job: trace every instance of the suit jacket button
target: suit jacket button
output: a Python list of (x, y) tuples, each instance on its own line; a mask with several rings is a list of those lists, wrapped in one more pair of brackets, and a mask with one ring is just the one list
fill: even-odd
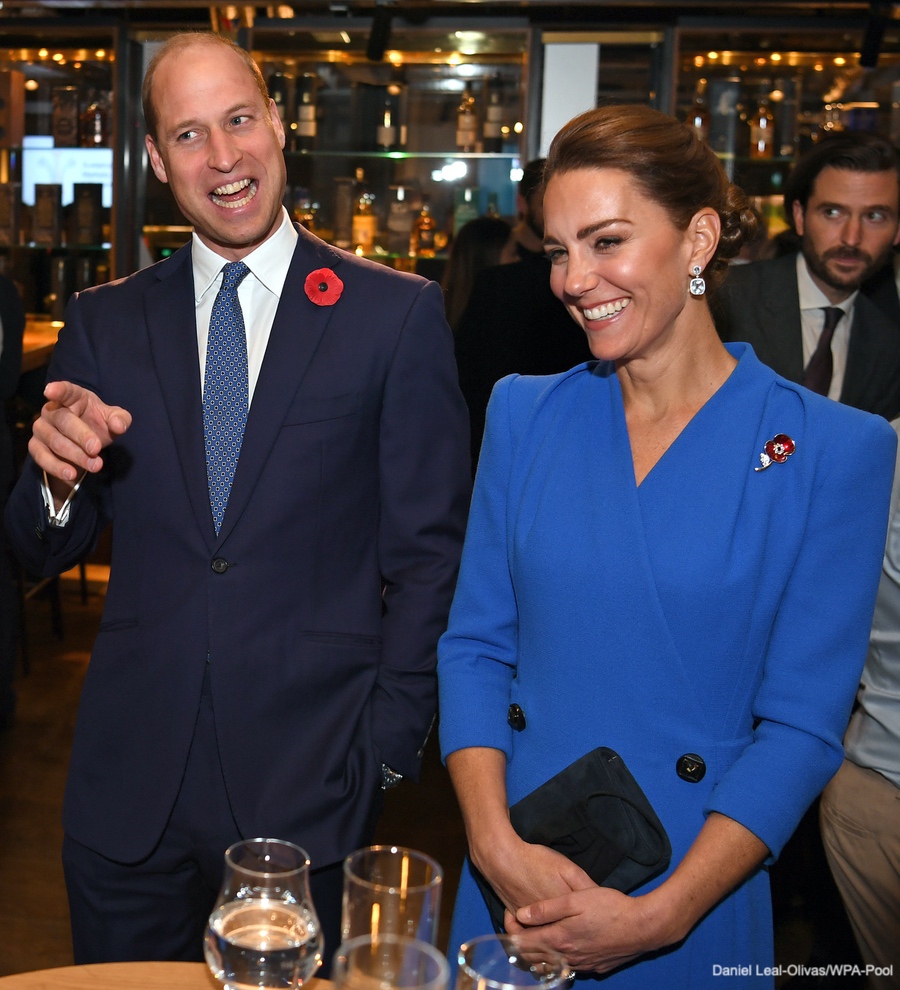
[(678, 776), (685, 781), (692, 783), (697, 783), (702, 780), (706, 772), (706, 764), (702, 757), (695, 754), (690, 753), (681, 756), (676, 763), (676, 771)]
[(211, 566), (213, 571), (218, 574), (224, 574), (227, 570), (229, 566), (228, 561), (221, 557), (213, 559)]
[(517, 704), (514, 703), (509, 706), (507, 722), (516, 731), (520, 731), (524, 730), (526, 723), (525, 714), (522, 708)]

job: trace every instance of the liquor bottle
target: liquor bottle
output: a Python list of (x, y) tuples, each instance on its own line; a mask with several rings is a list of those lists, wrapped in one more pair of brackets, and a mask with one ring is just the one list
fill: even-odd
[(390, 196), (387, 215), (387, 249), (390, 254), (405, 255), (409, 253), (413, 221), (413, 217), (410, 207), (408, 188), (401, 185), (390, 186)]
[(435, 257), (435, 243), (436, 223), (431, 213), (429, 201), (424, 196), (420, 212), (413, 225), (409, 251), (410, 255), (416, 257)]
[(296, 88), (296, 126), (295, 150), (306, 151), (312, 150), (316, 147), (317, 127), (317, 75), (312, 72), (304, 72), (298, 78)]
[(489, 192), (487, 199), (486, 216), (499, 219), (500, 215), (498, 201), (498, 194), (495, 192)]
[(463, 187), (455, 189), (453, 217), (453, 235), (455, 236), (465, 224), (479, 216), (479, 191), (477, 187)]
[(689, 124), (703, 141), (708, 143), (709, 139), (710, 117), (706, 99), (706, 90), (707, 82), (705, 78), (700, 78), (696, 84), (693, 102), (688, 119)]
[(770, 109), (768, 97), (766, 92), (761, 92), (755, 114), (749, 119), (750, 129), (749, 157), (753, 159), (769, 159), (773, 157), (775, 144), (775, 137), (774, 116)]
[(83, 147), (105, 147), (109, 145), (108, 117), (107, 105), (103, 95), (95, 91), (91, 91), (88, 98), (88, 104), (82, 112), (80, 118), (80, 142)]
[(467, 81), (457, 112), (457, 120), (456, 141), (458, 152), (473, 152), (477, 151), (478, 121), (477, 110), (475, 97), (471, 90), (470, 85)]
[(356, 176), (355, 203), (352, 224), (351, 240), (356, 253), (360, 255), (367, 255), (371, 253), (375, 245), (377, 229), (377, 219), (374, 209), (374, 195), (366, 184), (363, 168), (356, 168)]
[(483, 150), (487, 153), (500, 153), (503, 149), (502, 126), (503, 102), (503, 85), (502, 78), (499, 73), (495, 73), (487, 79), (486, 88), (487, 93), (483, 127)]
[(276, 70), (270, 74), (267, 84), (270, 97), (274, 102), (283, 126), (287, 128), (290, 121), (290, 77), (280, 70)]
[(383, 105), (379, 118), (379, 123), (376, 129), (376, 143), (381, 150), (388, 151), (393, 150), (397, 145), (397, 116), (390, 90), (386, 88)]

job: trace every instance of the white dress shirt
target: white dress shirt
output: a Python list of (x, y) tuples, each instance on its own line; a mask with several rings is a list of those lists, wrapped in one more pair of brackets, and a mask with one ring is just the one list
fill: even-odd
[(801, 315), (803, 354), (804, 369), (813, 355), (824, 327), (825, 315), (822, 308), (835, 306), (843, 310), (845, 315), (837, 323), (832, 340), (833, 372), (828, 397), (837, 401), (840, 397), (845, 373), (854, 305), (858, 292), (854, 292), (839, 304), (833, 304), (811, 278), (803, 253), (797, 253), (797, 277)]
[[(238, 296), (244, 318), (248, 355), (249, 396), (252, 400), (277, 308), (295, 248), (298, 235), (286, 211), (282, 210), (282, 223), (276, 232), (242, 260), (250, 270), (238, 288)], [(216, 254), (193, 233), (191, 246), (195, 300), (195, 310), (201, 391), (203, 387), (210, 317), (215, 298), (222, 282), (222, 271), (228, 260)], [(56, 511), (45, 471), (42, 486), (44, 500), (51, 524), (58, 527), (67, 524), (72, 500), (79, 488), (84, 474), (72, 489), (63, 505)]]

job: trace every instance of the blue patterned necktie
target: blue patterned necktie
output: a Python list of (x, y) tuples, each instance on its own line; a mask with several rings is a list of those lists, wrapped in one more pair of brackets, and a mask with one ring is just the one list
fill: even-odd
[(207, 470), (210, 504), (217, 535), (221, 527), (241, 447), (249, 407), (249, 385), (246, 337), (243, 315), (236, 290), (250, 269), (242, 262), (230, 262), (223, 269), (223, 281), (213, 305), (210, 319), (204, 381), (203, 414)]

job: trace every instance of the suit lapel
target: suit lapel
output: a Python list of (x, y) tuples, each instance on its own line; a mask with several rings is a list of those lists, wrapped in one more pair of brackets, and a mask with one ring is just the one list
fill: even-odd
[(777, 362), (773, 364), (785, 378), (797, 382), (803, 378), (803, 352), (801, 314), (796, 269), (796, 255), (792, 254), (777, 260), (776, 276), (763, 292), (766, 312), (766, 330), (772, 350), (777, 356)]
[(210, 509), (203, 434), (199, 362), (195, 319), (193, 315), (195, 311), (191, 249), (189, 244), (177, 252), (168, 264), (160, 267), (160, 281), (146, 293), (145, 308), (151, 351), (188, 495), (198, 524), (211, 549), (215, 543), (215, 533)]
[(304, 283), (309, 272), (321, 267), (338, 268), (342, 256), (299, 227), (299, 237), (277, 309), (250, 409), (235, 476), (219, 538), (225, 539), (245, 507), (260, 476), (286, 416), (334, 311), (334, 307), (314, 305), (305, 294)]

